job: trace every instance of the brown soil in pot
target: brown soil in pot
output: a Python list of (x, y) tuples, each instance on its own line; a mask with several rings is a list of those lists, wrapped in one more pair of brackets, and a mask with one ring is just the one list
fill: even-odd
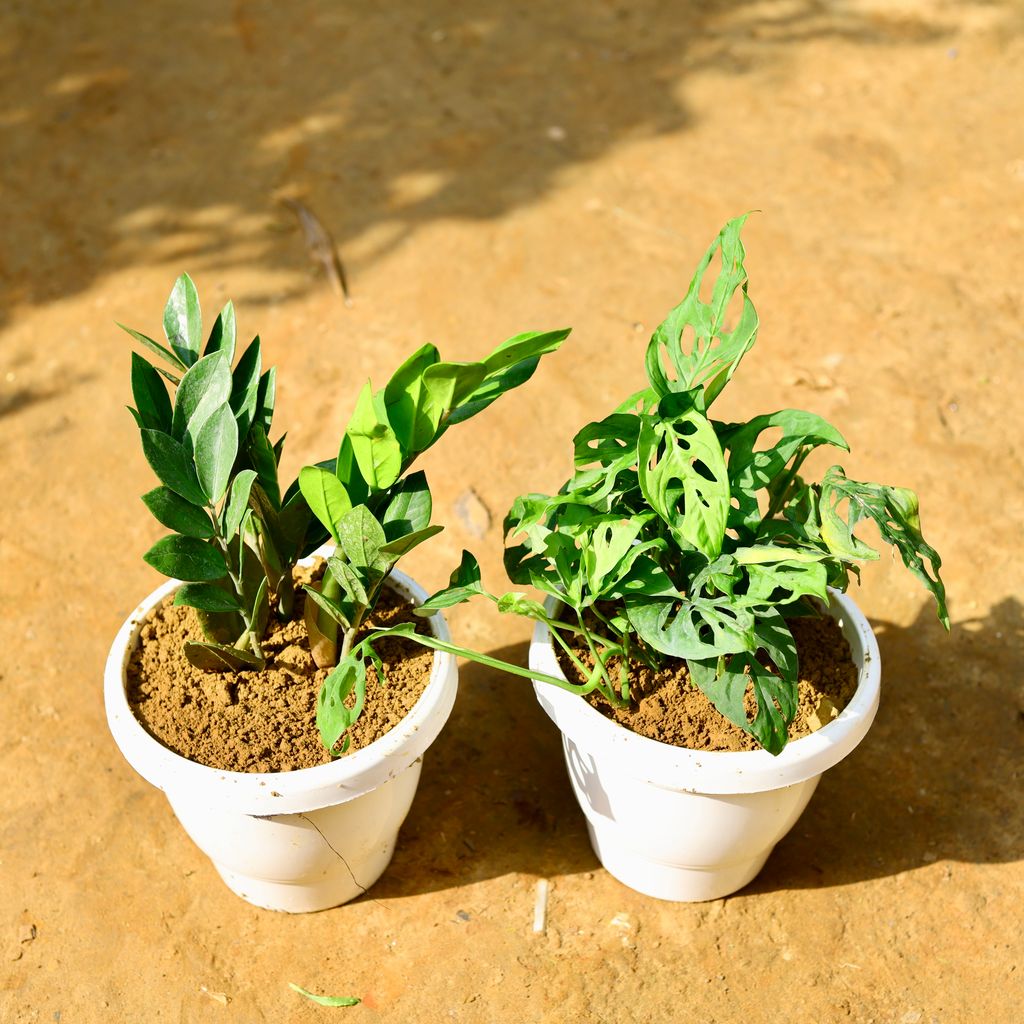
[[(746, 751), (760, 749), (753, 737), (726, 719), (696, 687), (691, 685), (685, 661), (670, 658), (658, 671), (638, 663), (631, 664), (630, 683), (633, 699), (629, 708), (614, 708), (596, 691), (586, 698), (601, 713), (640, 735), (689, 749), (715, 751)], [(788, 731), (790, 741), (807, 735), (826, 724), (848, 704), (857, 687), (857, 670), (850, 653), (849, 645), (835, 620), (825, 614), (819, 618), (800, 618), (787, 621), (795, 639), (799, 660), (798, 709)], [(561, 649), (557, 649), (559, 663), (568, 680), (581, 683), (579, 672)], [(584, 664), (593, 665), (593, 660), (582, 638), (574, 636), (567, 641)], [(756, 709), (750, 689), (745, 702), (751, 718)], [(617, 671), (619, 659), (609, 659), (609, 664)]]
[[(269, 661), (266, 670), (231, 673), (204, 672), (189, 664), (181, 649), (185, 639), (205, 639), (193, 609), (172, 606), (170, 596), (148, 614), (127, 668), (127, 695), (134, 714), (151, 734), (170, 749), (191, 760), (219, 769), (248, 772), (290, 771), (330, 762), (315, 724), (316, 696), (329, 669), (317, 669), (310, 653), (303, 619), (304, 595), (298, 591), (294, 618), (287, 622), (272, 620), (263, 645)], [(368, 665), (365, 708), (351, 732), (350, 752), (365, 747), (388, 732), (413, 708), (429, 681), (434, 653), (410, 640), (388, 639), (376, 646), (385, 667), (386, 686), (379, 683), (375, 669)], [(383, 627), (414, 621), (418, 632), (428, 632), (426, 622), (413, 614), (411, 604), (391, 590), (384, 591), (368, 627)], [(296, 576), (307, 583), (316, 574), (300, 568)]]

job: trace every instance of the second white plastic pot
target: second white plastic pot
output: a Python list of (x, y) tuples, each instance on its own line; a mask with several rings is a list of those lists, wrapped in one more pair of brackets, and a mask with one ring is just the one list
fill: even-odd
[[(453, 708), (457, 687), (457, 663), (451, 655), (435, 651), (430, 682), (410, 713), (388, 733), (365, 748), (322, 766), (278, 773), (244, 773), (219, 770), (190, 761), (169, 750), (147, 732), (133, 714), (127, 700), (125, 670), (146, 615), (180, 584), (171, 580), (152, 593), (123, 624), (110, 651), (105, 672), (105, 700), (109, 727), (123, 755), (142, 777), (164, 792), (186, 832), (212, 861), (229, 888), (249, 902), (268, 909), (293, 912), (316, 911), (339, 905), (366, 891), (379, 878), (391, 860), (399, 829), (408, 812), (418, 783), (423, 754), (438, 735)], [(428, 594), (410, 578), (394, 570), (389, 580), (398, 593), (417, 604)], [(427, 620), (438, 639), (451, 641), (444, 618), (438, 613)]]
[[(829, 608), (849, 643), (860, 680), (853, 699), (837, 718), (813, 734), (789, 743), (778, 757), (761, 750), (750, 752), (700, 752), (677, 747), (635, 734), (602, 715), (580, 696), (543, 682), (533, 684), (540, 704), (562, 732), (564, 752), (573, 789), (585, 815), (594, 851), (608, 871), (634, 890), (669, 901), (700, 901), (720, 898), (742, 888), (758, 874), (775, 845), (792, 828), (809, 801), (823, 772), (847, 756), (866, 734), (878, 709), (881, 661), (875, 637), (866, 619), (849, 597), (832, 590)], [(537, 624), (529, 652), (532, 670), (562, 676), (547, 627)]]

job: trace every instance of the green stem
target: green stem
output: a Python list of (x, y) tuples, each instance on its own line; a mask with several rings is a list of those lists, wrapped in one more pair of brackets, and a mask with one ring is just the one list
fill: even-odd
[(245, 629), (244, 637), (248, 637), (249, 645), (256, 656), (261, 658), (265, 657), (258, 638), (254, 632), (250, 611), (246, 609), (246, 604), (240, 577), (233, 569), (228, 540), (223, 535), (219, 519), (213, 506), (208, 506), (214, 532), (214, 539), (223, 554), (228, 574), (233, 584), (240, 608), (240, 613)]
[(809, 453), (810, 449), (804, 448), (799, 451), (786, 475), (784, 483), (775, 493), (754, 537), (755, 543), (760, 534), (763, 526), (773, 520), (778, 513), (784, 506), (791, 493), (793, 484), (798, 472)]

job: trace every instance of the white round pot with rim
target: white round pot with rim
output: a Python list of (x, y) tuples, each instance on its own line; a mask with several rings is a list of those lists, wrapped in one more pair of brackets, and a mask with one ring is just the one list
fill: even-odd
[[(144, 779), (164, 792), (185, 831), (212, 861), (229, 888), (251, 904), (271, 910), (305, 913), (337, 906), (365, 892), (379, 878), (391, 860), (399, 829), (413, 801), (424, 753), (437, 736), (452, 710), (457, 690), (457, 661), (449, 654), (435, 651), (429, 684), (408, 715), (385, 735), (366, 747), (324, 765), (286, 772), (264, 773), (233, 772), (204, 766), (174, 753), (149, 734), (133, 714), (126, 697), (126, 669), (146, 615), (181, 584), (172, 579), (153, 592), (130, 615), (117, 634), (106, 663), (104, 687), (108, 726), (125, 759)], [(388, 581), (399, 594), (417, 605), (429, 595), (406, 575), (393, 570)], [(437, 613), (426, 620), (435, 636), (446, 641), (452, 639), (442, 616)]]
[[(763, 750), (748, 752), (708, 752), (681, 748), (638, 735), (605, 717), (578, 695), (536, 680), (534, 686), (540, 705), (561, 731), (571, 784), (585, 816), (593, 848), (607, 871), (638, 892), (666, 900), (703, 901), (721, 898), (745, 886), (758, 874), (775, 845), (792, 828), (810, 799), (823, 772), (847, 756), (866, 735), (879, 706), (880, 658), (876, 640), (867, 620), (849, 597), (831, 589), (828, 611), (840, 625), (859, 673), (857, 690), (847, 707), (832, 721), (811, 735), (790, 742), (777, 757)], [(546, 625), (536, 624), (528, 662), (533, 670), (563, 677)], [(558, 604), (549, 600), (548, 611), (552, 615)]]

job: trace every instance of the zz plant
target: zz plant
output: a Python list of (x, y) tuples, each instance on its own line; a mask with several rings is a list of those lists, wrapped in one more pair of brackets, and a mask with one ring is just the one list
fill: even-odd
[[(229, 301), (218, 316), (204, 346), (199, 296), (188, 274), (176, 281), (165, 308), (163, 322), (167, 346), (131, 328), (122, 328), (170, 367), (156, 367), (137, 353), (132, 354), (131, 384), (135, 407), (131, 411), (139, 427), (144, 455), (162, 484), (142, 497), (157, 520), (174, 533), (158, 541), (143, 558), (163, 574), (185, 581), (173, 603), (197, 608), (207, 641), (185, 643), (185, 654), (195, 666), (209, 670), (262, 668), (265, 660), (261, 645), (274, 601), (279, 613), (289, 616), (293, 603), (291, 568), (301, 553), (310, 513), (296, 492), (283, 501), (277, 472), (285, 437), (272, 444), (269, 439), (275, 402), (276, 378), (274, 367), (263, 372), (260, 339), (256, 336), (233, 366), (236, 347), (235, 309)], [(164, 380), (171, 384), (173, 402)]]
[[(783, 749), (797, 706), (798, 657), (786, 618), (816, 613), (814, 602), (827, 600), (827, 586), (845, 590), (859, 563), (879, 555), (855, 533), (860, 523), (870, 521), (935, 598), (941, 622), (949, 628), (938, 554), (922, 537), (916, 495), (907, 489), (851, 480), (837, 464), (815, 483), (800, 475), (807, 454), (821, 446), (849, 450), (838, 430), (814, 413), (787, 409), (735, 423), (713, 419), (710, 409), (757, 338), (758, 318), (747, 292), (741, 217), (728, 223), (702, 258), (684, 299), (655, 331), (646, 352), (647, 387), (627, 399), (611, 415), (585, 426), (574, 438), (575, 472), (556, 495), (528, 494), (516, 499), (505, 521), (505, 567), (514, 585), (530, 585), (561, 602), (566, 612), (554, 618), (542, 604), (517, 592), (498, 597), (483, 589), (476, 560), (467, 551), (449, 586), (417, 610), (423, 614), (483, 594), (504, 610), (544, 622), (586, 683), (579, 687), (549, 676), (544, 680), (584, 694), (597, 690), (613, 707), (630, 704), (630, 663), (661, 664), (668, 657), (685, 660), (690, 678), (722, 714), (776, 755)], [(566, 637), (581, 636), (591, 654), (592, 669), (582, 664)], [(704, 302), (700, 292), (716, 253), (721, 267)], [(743, 701), (751, 691), (757, 710), (750, 718)]]
[(383, 680), (383, 664), (372, 647), (382, 631), (364, 630), (392, 570), (402, 556), (443, 529), (431, 524), (432, 500), (424, 472), (409, 472), (416, 459), (454, 426), (483, 411), (502, 394), (530, 380), (542, 356), (558, 349), (570, 331), (532, 332), (509, 338), (481, 362), (444, 362), (434, 345), (423, 346), (401, 365), (381, 391), (364, 386), (334, 459), (305, 467), (284, 492), (277, 473), (285, 437), (269, 442), (277, 386), (274, 368), (262, 372), (260, 340), (257, 336), (234, 364), (236, 327), (232, 303), (225, 305), (204, 344), (198, 293), (188, 274), (176, 281), (164, 312), (165, 345), (129, 327), (124, 330), (167, 365), (158, 367), (132, 353), (133, 415), (140, 430), (144, 455), (162, 484), (142, 497), (155, 518), (173, 533), (155, 543), (143, 558), (158, 571), (182, 581), (173, 603), (196, 608), (207, 640), (185, 642), (184, 655), (199, 668), (213, 671), (262, 669), (266, 661), (261, 644), (272, 613), (288, 619), (294, 612), (294, 564), (330, 538), (335, 545), (319, 585), (306, 585), (305, 617), (312, 654), (320, 667), (331, 667), (318, 697), (317, 722), (325, 747), (334, 754), (347, 748), (347, 733), (363, 709), (369, 660)]

